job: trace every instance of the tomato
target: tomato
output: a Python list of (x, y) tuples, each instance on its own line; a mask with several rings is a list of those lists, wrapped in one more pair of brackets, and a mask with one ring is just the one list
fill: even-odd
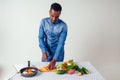
[(68, 74), (74, 74), (75, 70), (74, 69), (70, 69), (68, 72)]

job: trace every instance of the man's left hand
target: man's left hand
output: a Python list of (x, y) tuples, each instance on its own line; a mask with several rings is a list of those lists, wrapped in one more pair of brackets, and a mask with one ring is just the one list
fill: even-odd
[(53, 59), (48, 66), (49, 70), (51, 70), (55, 68), (56, 61), (57, 60)]

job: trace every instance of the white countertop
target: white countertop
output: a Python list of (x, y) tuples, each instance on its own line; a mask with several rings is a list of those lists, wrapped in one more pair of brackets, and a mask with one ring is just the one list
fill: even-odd
[[(36, 76), (28, 78), (24, 77), (23, 78), (20, 74), (16, 74), (15, 76), (12, 75), (14, 75), (17, 71), (13, 73), (12, 73), (10, 77), (12, 76), (13, 76), (12, 78), (9, 80), (105, 80), (101, 75), (90, 62), (77, 62), (77, 64), (85, 67), (90, 71), (90, 74), (79, 76), (78, 77), (77, 73), (73, 74), (72, 75), (68, 74), (59, 75), (54, 72), (38, 72), (38, 74)], [(48, 62), (32, 62), (34, 63), (30, 63), (38, 68), (43, 67), (49, 64)], [(20, 64), (15, 64), (17, 65), (14, 65), (17, 69), (19, 72), (20, 66)], [(21, 65), (25, 65), (26, 66), (25, 64), (21, 64)], [(58, 62), (57, 64), (59, 64)]]

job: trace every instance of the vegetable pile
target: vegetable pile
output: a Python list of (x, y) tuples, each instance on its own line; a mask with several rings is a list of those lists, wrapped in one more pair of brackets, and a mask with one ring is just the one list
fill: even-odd
[(60, 64), (57, 66), (57, 70), (56, 73), (59, 74), (63, 74), (67, 73), (70, 74), (74, 74), (75, 72), (76, 70), (78, 75), (79, 76), (85, 74), (89, 74), (91, 72), (87, 71), (89, 70), (84, 67), (80, 67), (76, 64), (74, 64), (76, 63), (72, 61), (74, 60), (70, 60), (65, 62), (64, 62)]

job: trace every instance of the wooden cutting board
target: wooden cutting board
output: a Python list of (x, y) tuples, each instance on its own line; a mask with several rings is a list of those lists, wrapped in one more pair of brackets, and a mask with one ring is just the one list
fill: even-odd
[(46, 66), (42, 68), (39, 68), (39, 71), (44, 72), (56, 72), (57, 69), (56, 68), (51, 70), (49, 70), (48, 66)]

